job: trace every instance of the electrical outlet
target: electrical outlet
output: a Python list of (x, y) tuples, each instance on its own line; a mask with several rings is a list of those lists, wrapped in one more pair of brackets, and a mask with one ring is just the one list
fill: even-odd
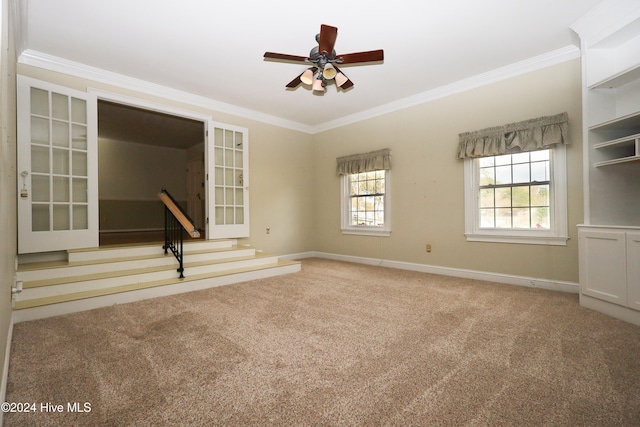
[(426, 247), (426, 252), (430, 253), (432, 250), (431, 244), (427, 244)]

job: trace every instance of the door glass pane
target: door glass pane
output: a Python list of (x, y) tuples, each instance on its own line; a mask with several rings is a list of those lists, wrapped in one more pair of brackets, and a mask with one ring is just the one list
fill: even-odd
[(73, 151), (72, 154), (72, 175), (77, 176), (87, 176), (87, 153), (83, 152)]
[(235, 219), (234, 212), (234, 208), (232, 207), (226, 207), (225, 210), (225, 224), (234, 224), (234, 217)]
[(31, 117), (31, 143), (34, 144), (49, 145), (49, 120), (35, 117)]
[(225, 147), (229, 148), (233, 148), (234, 146), (234, 140), (233, 135), (234, 137), (234, 132), (230, 130), (226, 130), (225, 133), (225, 144), (224, 142)]
[(244, 167), (243, 166), (243, 152), (241, 151), (235, 151), (235, 167), (240, 168)]
[(242, 150), (243, 148), (243, 134), (240, 132), (235, 132), (235, 148), (239, 150)]
[(72, 127), (72, 147), (76, 149), (87, 150), (87, 126), (77, 125), (73, 124)]
[(52, 149), (53, 159), (53, 174), (60, 174), (69, 175), (69, 151), (62, 149)]
[(59, 119), (65, 120), (69, 120), (69, 113), (68, 96), (56, 93), (52, 93), (52, 117)]
[(32, 175), (32, 200), (35, 202), (49, 202), (50, 198), (49, 176), (45, 175)]
[(224, 203), (224, 189), (221, 187), (216, 187), (215, 190), (215, 204), (218, 205), (223, 205)]
[(71, 104), (72, 116), (71, 120), (76, 123), (86, 124), (87, 122), (86, 101), (81, 99), (71, 98)]
[(234, 184), (234, 182), (233, 169), (225, 169), (225, 178), (224, 185), (227, 186), (233, 186)]
[(65, 205), (53, 205), (53, 230), (70, 230), (70, 218), (69, 205), (63, 204)]
[(69, 178), (65, 177), (53, 177), (53, 202), (70, 202), (69, 185)]
[(31, 110), (32, 114), (44, 116), (49, 116), (49, 110), (48, 93), (47, 91), (35, 88), (31, 88)]
[(225, 193), (225, 204), (228, 205), (234, 205), (234, 192), (232, 188), (226, 188)]
[(225, 166), (229, 167), (233, 167), (234, 159), (234, 151), (232, 150), (227, 150), (229, 149), (225, 150)]
[(49, 217), (49, 205), (47, 204), (43, 205), (39, 204), (32, 204), (32, 231), (49, 231), (49, 224), (50, 222)]
[(88, 210), (86, 205), (73, 205), (73, 230), (81, 230), (88, 229)]
[(218, 166), (223, 166), (223, 149), (221, 148), (215, 148), (214, 152), (215, 158), (215, 165)]
[(235, 192), (236, 192), (235, 199), (235, 204), (239, 206), (241, 206), (244, 204), (243, 201), (243, 189), (236, 189)]
[(215, 219), (216, 217), (215, 223), (218, 225), (222, 225), (225, 223), (224, 220), (224, 208), (219, 206), (216, 206), (215, 211)]
[(69, 124), (66, 122), (53, 121), (52, 126), (52, 145), (60, 147), (69, 147)]
[(217, 146), (223, 146), (224, 139), (223, 136), (223, 129), (217, 128), (215, 128), (214, 133), (214, 145)]
[(32, 173), (49, 173), (49, 148), (45, 147), (38, 146), (32, 145), (31, 150), (31, 169)]
[(236, 208), (235, 210), (236, 214), (235, 223), (238, 224), (244, 224), (244, 209), (242, 208)]
[(72, 182), (73, 186), (73, 195), (72, 193), (74, 203), (86, 203), (88, 200), (88, 183), (87, 179), (83, 178), (73, 178)]

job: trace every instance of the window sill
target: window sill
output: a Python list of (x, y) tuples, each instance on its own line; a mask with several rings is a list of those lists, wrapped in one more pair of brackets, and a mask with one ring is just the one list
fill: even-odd
[(341, 230), (342, 234), (349, 235), (356, 235), (375, 236), (390, 237), (391, 231), (387, 230), (368, 228), (348, 228)]
[(467, 241), (474, 242), (512, 243), (513, 244), (534, 244), (543, 245), (566, 246), (569, 238), (568, 236), (551, 236), (529, 235), (510, 235), (502, 234), (480, 233), (465, 233)]

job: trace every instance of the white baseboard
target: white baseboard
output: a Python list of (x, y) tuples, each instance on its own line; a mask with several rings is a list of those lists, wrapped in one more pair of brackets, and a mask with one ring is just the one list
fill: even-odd
[[(10, 355), (14, 323), (14, 319), (12, 314), (10, 321), (7, 337), (5, 356), (0, 387), (0, 402), (6, 402), (6, 396), (8, 377)], [(0, 426), (3, 426), (3, 416), (4, 412), (0, 411)]]
[(301, 253), (288, 255), (280, 258), (296, 260), (315, 257), (357, 263), (392, 268), (435, 274), (479, 280), (558, 291), (579, 294), (579, 283), (545, 279), (532, 277), (520, 276), (497, 273), (446, 267), (415, 263), (369, 258), (312, 251)]

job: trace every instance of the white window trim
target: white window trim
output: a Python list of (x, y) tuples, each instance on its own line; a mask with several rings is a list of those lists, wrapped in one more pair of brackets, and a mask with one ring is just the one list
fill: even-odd
[(349, 175), (341, 175), (341, 233), (347, 235), (357, 235), (378, 236), (389, 237), (391, 234), (391, 229), (390, 202), (391, 174), (390, 170), (386, 170), (385, 177), (385, 223), (384, 227), (359, 226), (354, 226), (349, 224), (349, 198), (350, 193), (348, 184), (349, 182)]
[(467, 241), (552, 245), (566, 246), (568, 238), (567, 213), (567, 185), (566, 162), (566, 149), (564, 145), (558, 144), (550, 148), (551, 174), (550, 196), (552, 205), (551, 212), (551, 228), (547, 230), (481, 229), (479, 225), (479, 178), (477, 158), (468, 158), (464, 160), (465, 234)]

